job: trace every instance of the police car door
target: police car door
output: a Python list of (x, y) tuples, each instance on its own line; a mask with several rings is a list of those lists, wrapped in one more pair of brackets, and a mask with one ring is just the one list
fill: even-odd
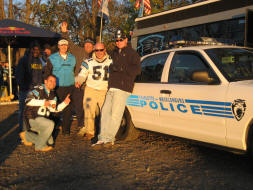
[[(159, 125), (163, 127), (164, 132), (177, 136), (183, 137), (216, 144), (225, 145), (225, 136), (226, 132), (225, 123), (225, 118), (228, 118), (232, 116), (231, 109), (229, 108), (230, 104), (225, 102), (225, 95), (227, 87), (227, 84), (223, 84), (211, 67), (204, 55), (198, 51), (181, 51), (183, 50), (171, 53), (173, 57), (168, 67), (164, 80), (167, 84), (160, 92)], [(207, 73), (212, 80), (211, 82), (201, 81), (198, 77)]]
[(131, 115), (132, 120), (135, 126), (139, 128), (143, 128), (145, 129), (158, 131), (156, 125), (158, 121), (159, 117), (159, 111), (157, 103), (160, 94), (160, 90), (163, 89), (163, 85), (161, 81), (163, 70), (165, 64), (169, 55), (169, 51), (168, 53), (153, 54), (142, 59), (141, 64), (142, 70), (141, 75), (137, 76), (133, 92), (129, 97), (127, 101), (127, 105)]

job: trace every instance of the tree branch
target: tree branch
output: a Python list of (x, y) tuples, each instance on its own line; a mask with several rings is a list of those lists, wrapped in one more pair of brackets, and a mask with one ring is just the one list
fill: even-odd
[(26, 15), (25, 22), (29, 24), (30, 20), (31, 10), (31, 0), (26, 0)]
[(41, 5), (41, 0), (38, 1), (36, 0), (33, 5), (32, 10), (33, 15), (32, 20), (34, 24), (34, 21), (38, 11), (39, 11), (40, 3)]
[(8, 13), (8, 18), (13, 19), (13, 1), (11, 0), (9, 0), (9, 4)]
[(90, 13), (87, 2), (88, 1), (84, 0), (84, 3), (86, 10), (87, 17), (89, 18), (89, 22), (92, 23), (92, 19), (90, 18), (92, 18), (90, 14)]

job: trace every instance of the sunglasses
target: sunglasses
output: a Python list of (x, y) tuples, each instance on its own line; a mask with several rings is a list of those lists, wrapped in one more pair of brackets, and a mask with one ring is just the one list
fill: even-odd
[(105, 50), (103, 49), (95, 49), (96, 52), (100, 52), (99, 51), (101, 52)]
[(125, 40), (123, 39), (120, 39), (116, 40), (116, 42), (121, 42)]

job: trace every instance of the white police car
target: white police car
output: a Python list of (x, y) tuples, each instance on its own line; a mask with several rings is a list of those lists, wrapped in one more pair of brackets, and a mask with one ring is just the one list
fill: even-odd
[(162, 133), (194, 140), (217, 145), (224, 147), (245, 151), (253, 149), (253, 61), (253, 54), (249, 49), (233, 46), (194, 46), (167, 50), (147, 55), (142, 58), (142, 72), (136, 81), (133, 93), (129, 97), (127, 101), (127, 107), (122, 124), (121, 133), (128, 137), (137, 136), (136, 132), (133, 127)]

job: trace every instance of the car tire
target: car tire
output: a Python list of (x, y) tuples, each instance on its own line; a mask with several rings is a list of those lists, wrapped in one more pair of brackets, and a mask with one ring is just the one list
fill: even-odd
[(116, 139), (119, 140), (129, 141), (137, 139), (139, 137), (140, 131), (134, 127), (134, 125), (132, 121), (131, 116), (128, 110), (129, 109), (125, 109), (121, 122), (121, 124), (116, 136)]
[(249, 149), (248, 152), (247, 152), (250, 159), (253, 160), (253, 141), (251, 141), (251, 144)]
[(247, 148), (248, 146), (247, 151), (248, 155), (252, 160), (253, 158), (253, 127), (251, 124), (251, 126), (248, 133)]

